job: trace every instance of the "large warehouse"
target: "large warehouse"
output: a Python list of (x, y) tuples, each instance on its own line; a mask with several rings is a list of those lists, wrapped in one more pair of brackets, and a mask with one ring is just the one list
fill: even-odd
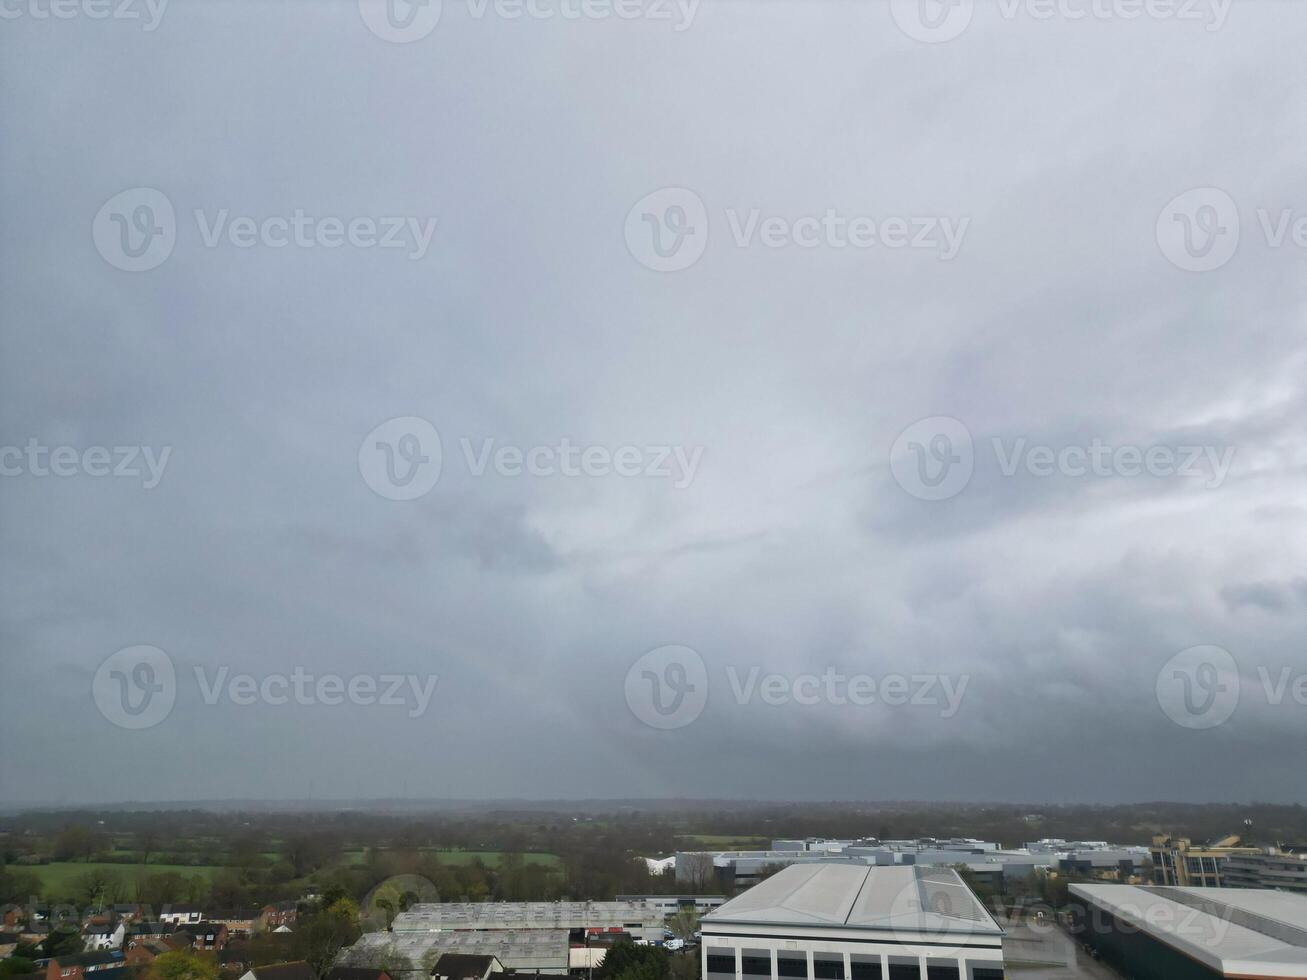
[(707, 915), (701, 922), (704, 980), (996, 980), (1003, 980), (1003, 931), (953, 870), (940, 868), (854, 866), (846, 864), (796, 864), (784, 869)]
[(495, 956), (505, 968), (525, 973), (562, 974), (594, 964), (602, 959), (602, 948), (589, 948), (599, 934), (629, 933), (634, 939), (662, 939), (664, 928), (664, 911), (649, 901), (616, 901), (612, 902), (572, 902), (418, 903), (396, 916), (388, 932), (365, 934), (351, 947), (341, 952), (337, 965), (348, 966), (385, 967), (390, 974), (404, 980), (425, 980), (438, 956), (448, 953)]
[(1106, 962), (1120, 967), (1137, 980), (1210, 980), (1227, 977), (1242, 980), (1287, 980), (1307, 977), (1307, 896), (1278, 891), (1232, 888), (1071, 884), (1070, 893), (1084, 905), (1075, 914), (1073, 930), (1079, 940), (1095, 948)]
[(395, 933), (461, 930), (538, 930), (627, 931), (636, 939), (662, 939), (665, 915), (657, 906), (647, 901), (552, 902), (428, 903), (415, 904), (395, 917), (391, 927)]

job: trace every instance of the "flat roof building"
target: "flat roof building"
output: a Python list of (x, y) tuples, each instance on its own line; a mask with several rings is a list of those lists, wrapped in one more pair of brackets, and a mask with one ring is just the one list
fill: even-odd
[(569, 969), (569, 930), (538, 930), (480, 930), (437, 932), (380, 932), (364, 934), (354, 945), (341, 951), (335, 965), (384, 969), (393, 977), (414, 980), (418, 977), (426, 978), (442, 955), (450, 953), (494, 957), (508, 970), (565, 975)]
[(658, 907), (647, 901), (577, 902), (555, 902), (439, 903), (418, 903), (397, 915), (390, 926), (394, 933), (431, 932), (455, 930), (621, 930), (630, 932), (634, 938), (662, 939), (665, 915)]
[(1069, 893), (1081, 903), (1074, 913), (1073, 933), (1111, 963), (1139, 980), (1211, 980), (1216, 977), (1244, 980), (1287, 980), (1307, 977), (1307, 897), (1286, 892), (1230, 888), (1072, 884)]
[(880, 867), (839, 863), (792, 864), (701, 919), (703, 970), (705, 980), (958, 980), (1003, 980), (1002, 930), (953, 869), (908, 866)]

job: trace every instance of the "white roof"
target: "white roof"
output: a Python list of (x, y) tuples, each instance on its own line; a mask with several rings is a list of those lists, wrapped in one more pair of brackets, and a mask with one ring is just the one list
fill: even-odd
[(1307, 978), (1307, 896), (1257, 889), (1151, 887), (1072, 884), (1071, 892), (1174, 948), (1223, 973), (1248, 977)]
[(715, 926), (736, 923), (760, 925), (835, 927), (875, 930), (1002, 936), (1002, 930), (952, 869), (815, 863), (790, 865), (702, 918), (705, 935)]

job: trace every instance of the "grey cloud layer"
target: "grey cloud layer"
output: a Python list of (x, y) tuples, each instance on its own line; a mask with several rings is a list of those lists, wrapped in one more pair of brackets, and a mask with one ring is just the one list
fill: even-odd
[[(704, 2), (686, 31), (656, 22), (476, 21), (451, 4), (429, 38), (396, 46), (369, 34), (352, 3), (172, 2), (154, 32), (110, 20), (0, 22), (0, 315), (0, 444), (173, 446), (160, 485), (87, 479), (0, 479), (0, 796), (7, 800), (393, 795), (1304, 799), (1298, 757), (1286, 749), (1307, 709), (1248, 702), (1220, 729), (1193, 733), (1170, 723), (1153, 696), (1158, 669), (1179, 649), (1208, 642), (1228, 648), (1251, 678), (1259, 665), (1306, 670), (1303, 255), (1246, 249), (1218, 273), (1184, 274), (1160, 256), (1152, 225), (1165, 202), (1192, 186), (1220, 185), (1249, 207), (1302, 207), (1305, 10), (1272, 1), (1237, 3), (1219, 32), (1177, 23), (977, 20), (948, 45), (921, 45), (898, 32), (883, 3)], [(888, 449), (907, 424), (936, 414), (961, 418), (979, 441), (1210, 443), (1239, 450), (1219, 489), (1184, 481), (1004, 477), (990, 458), (956, 499), (933, 504), (906, 495), (890, 475)], [(969, 216), (967, 242), (952, 261), (892, 251), (735, 248), (723, 223), (694, 268), (662, 277), (632, 261), (621, 235), (631, 203), (664, 186), (692, 187), (717, 213)], [(141, 642), (168, 650), (184, 678), (205, 671), (439, 674), (430, 709), (419, 718), (360, 706), (211, 707), (187, 687), (166, 723), (139, 733), (110, 727), (91, 703), (90, 676), (111, 652)], [(89, 224), (107, 198), (138, 185), (163, 190), (180, 213), (437, 216), (436, 232), (419, 262), (383, 251), (206, 248), (191, 223), (161, 268), (124, 274), (96, 255)], [(404, 504), (378, 498), (358, 476), (358, 442), (384, 419), (414, 414), (433, 421), (451, 458), (459, 443), (704, 446), (690, 486), (656, 480), (475, 477), (451, 465), (430, 495)], [(944, 673), (972, 678), (958, 714), (734, 702), (724, 670)], [(676, 732), (642, 727), (622, 697), (626, 669), (646, 650), (678, 642), (701, 652), (713, 685), (702, 717)], [(1140, 749), (1202, 753), (1221, 786), (1143, 763)]]

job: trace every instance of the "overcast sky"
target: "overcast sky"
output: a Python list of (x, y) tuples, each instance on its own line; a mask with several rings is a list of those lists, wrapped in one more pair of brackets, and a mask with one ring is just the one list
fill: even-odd
[(828, 0), (674, 3), (601, 0), (577, 19), (578, 0), (539, 0), (534, 13), (458, 0), (408, 11), (344, 0), (146, 4), (69, 1), (67, 19), (45, 17), (50, 0), (4, 0), (0, 36), (0, 446), (0, 800), (70, 802), (238, 797), (702, 797), (1071, 801), (1307, 799), (1301, 753), (1307, 722), (1307, 339), (1306, 8), (1270, 0), (1136, 13), (1130, 1), (997, 2), (913, 22), (915, 5)]

